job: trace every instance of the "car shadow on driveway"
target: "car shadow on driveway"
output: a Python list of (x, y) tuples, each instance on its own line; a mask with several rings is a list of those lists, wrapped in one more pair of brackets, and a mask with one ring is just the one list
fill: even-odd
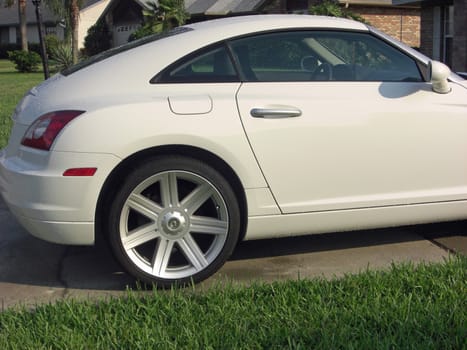
[[(93, 247), (63, 246), (42, 241), (33, 237), (26, 233), (6, 210), (0, 210), (0, 284), (5, 283), (25, 285), (52, 287), (83, 290), (119, 291), (135, 287), (134, 279), (123, 271), (112, 255), (106, 244), (99, 244)], [(432, 236), (448, 236), (455, 232), (465, 232), (467, 228), (467, 221), (433, 225), (427, 225), (388, 229), (357, 231), (342, 233), (337, 233), (241, 242), (237, 247), (229, 261), (237, 263), (245, 260), (280, 257), (311, 253), (340, 252), (361, 247), (372, 247), (425, 240), (422, 233), (427, 232)]]
[[(296, 254), (342, 250), (354, 248), (377, 246), (416, 241), (429, 239), (434, 241), (435, 239), (456, 236), (465, 236), (467, 231), (467, 221), (456, 221), (443, 223), (428, 224), (389, 228), (320, 234), (274, 239), (247, 241), (240, 242), (230, 260), (238, 260), (265, 257), (282, 256), (292, 254)], [(454, 252), (456, 247), (443, 247)]]

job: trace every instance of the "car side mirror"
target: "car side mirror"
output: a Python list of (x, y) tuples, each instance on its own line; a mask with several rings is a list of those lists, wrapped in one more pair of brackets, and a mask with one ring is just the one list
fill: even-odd
[(448, 82), (448, 77), (450, 76), (451, 72), (450, 68), (446, 65), (440, 62), (436, 61), (429, 61), (429, 75), (432, 86), (433, 91), (442, 94), (450, 93), (451, 89)]

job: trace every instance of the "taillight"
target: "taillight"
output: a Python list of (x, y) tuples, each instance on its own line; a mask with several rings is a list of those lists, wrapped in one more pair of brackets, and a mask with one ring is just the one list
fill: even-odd
[(67, 110), (63, 111), (57, 111), (45, 114), (38, 118), (27, 130), (21, 142), (22, 145), (38, 149), (49, 150), (56, 137), (65, 126), (72, 120), (84, 112), (84, 111)]

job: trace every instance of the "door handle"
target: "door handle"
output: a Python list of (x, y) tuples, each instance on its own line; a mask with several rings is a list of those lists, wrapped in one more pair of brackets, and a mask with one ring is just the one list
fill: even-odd
[(273, 119), (288, 118), (301, 116), (302, 112), (296, 108), (254, 108), (250, 112), (251, 116), (257, 118), (266, 118)]

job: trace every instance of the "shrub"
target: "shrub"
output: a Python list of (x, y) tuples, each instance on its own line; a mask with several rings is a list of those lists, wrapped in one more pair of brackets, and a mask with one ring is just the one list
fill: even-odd
[(15, 63), (15, 69), (21, 72), (34, 72), (38, 70), (38, 67), (41, 62), (40, 56), (36, 52), (30, 51), (29, 52), (17, 50), (15, 51), (8, 51), (8, 56), (9, 60)]
[(90, 56), (97, 54), (106, 50), (111, 47), (111, 34), (109, 30), (107, 25), (104, 20), (99, 20), (96, 24), (90, 27), (88, 31), (84, 41), (84, 51), (85, 55)]
[(130, 35), (128, 40), (129, 42), (148, 36), (157, 32), (153, 27), (149, 26), (143, 26), (141, 27), (140, 27)]
[[(5, 44), (0, 44), (0, 59), (7, 59), (9, 58), (8, 53), (10, 51), (14, 51), (21, 50), (21, 44), (13, 43), (7, 43)], [(37, 52), (40, 56), (40, 45), (37, 43), (28, 43), (28, 47), (29, 51)]]
[(10, 51), (21, 50), (21, 45), (13, 43), (10, 43), (6, 44), (1, 44), (0, 47), (0, 59), (8, 59), (8, 52)]
[(50, 55), (51, 52), (56, 49), (61, 42), (61, 41), (56, 35), (50, 34), (45, 36), (45, 40), (46, 50), (49, 55)]
[(50, 50), (50, 55), (57, 64), (57, 69), (62, 70), (72, 66), (73, 64), (73, 60), (72, 49), (71, 45), (59, 42), (56, 46), (52, 47)]
[(315, 15), (319, 15), (335, 17), (339, 17), (351, 19), (365, 23), (366, 23), (365, 19), (359, 15), (353, 12), (342, 7), (337, 0), (323, 0), (318, 3), (314, 5), (309, 8), (309, 13)]
[[(34, 52), (41, 56), (41, 47), (39, 43), (28, 43), (28, 49), (30, 52)], [(17, 49), (19, 50), (22, 48)]]

